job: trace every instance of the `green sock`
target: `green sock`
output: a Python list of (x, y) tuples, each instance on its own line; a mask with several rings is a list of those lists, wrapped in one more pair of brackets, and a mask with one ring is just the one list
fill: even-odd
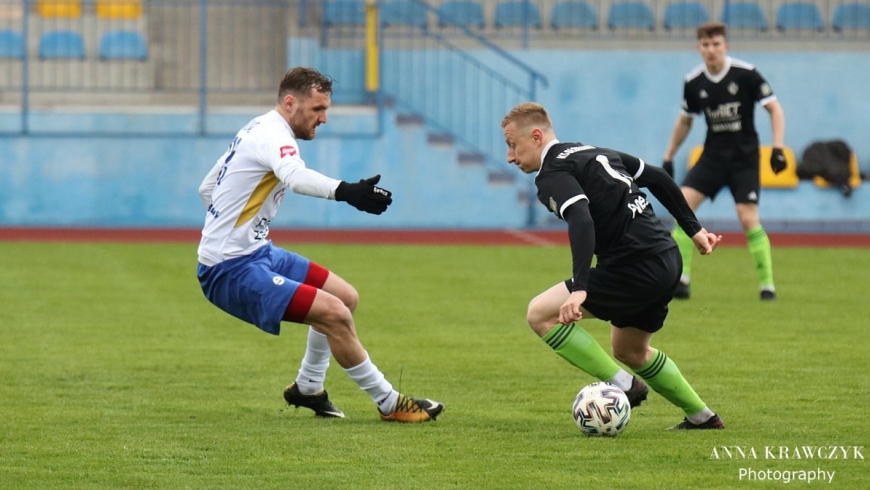
[(607, 381), (613, 378), (621, 368), (601, 347), (595, 339), (584, 329), (574, 324), (566, 325), (559, 323), (542, 338), (557, 354), (573, 365), (602, 381)]
[(695, 392), (681, 373), (675, 363), (659, 350), (654, 349), (654, 353), (650, 361), (645, 365), (635, 370), (636, 374), (645, 380), (649, 386), (673, 404), (680, 408), (688, 415), (693, 415), (703, 410), (707, 406)]
[(694, 242), (692, 240), (678, 225), (673, 230), (672, 235), (678, 246), (682, 259), (683, 264), (682, 275), (688, 278), (691, 274), (691, 267), (692, 259), (695, 248)]
[(745, 233), (748, 240), (748, 248), (755, 262), (756, 269), (761, 287), (771, 287), (774, 285), (772, 267), (771, 248), (769, 238), (761, 225), (760, 225)]

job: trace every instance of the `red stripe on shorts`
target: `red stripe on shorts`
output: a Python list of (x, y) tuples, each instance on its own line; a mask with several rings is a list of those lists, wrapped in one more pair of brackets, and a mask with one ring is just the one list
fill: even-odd
[(294, 295), (291, 299), (288, 305), (282, 320), (297, 323), (303, 323), (305, 318), (310, 310), (317, 293), (318, 289), (310, 285), (302, 284), (297, 289)]
[(325, 268), (313, 262), (310, 262), (307, 275), (303, 283), (312, 286), (321, 290), (329, 275), (329, 271)]

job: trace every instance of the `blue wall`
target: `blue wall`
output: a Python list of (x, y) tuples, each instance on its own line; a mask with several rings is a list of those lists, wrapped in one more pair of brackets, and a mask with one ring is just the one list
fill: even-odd
[[(226, 138), (196, 138), (195, 114), (139, 115), (60, 113), (33, 113), (31, 129), (41, 131), (141, 128), (146, 137), (0, 136), (0, 226), (200, 226), (204, 214), (196, 190), (203, 176), (230, 141)], [(286, 200), (275, 226), (394, 227), (449, 227), (494, 228), (524, 226), (527, 204), (517, 197), (529, 188), (529, 177), (520, 175), (515, 183), (489, 183), (486, 169), (459, 164), (455, 148), (427, 145), (425, 127), (395, 125), (395, 113), (387, 112), (380, 137), (335, 137), (337, 130), (373, 134), (380, 123), (373, 114), (336, 109), (316, 141), (303, 143), (302, 152), (309, 165), (329, 175), (352, 180), (382, 172), (384, 185), (396, 192), (396, 205), (382, 217), (366, 216), (345, 205), (298, 196)], [(550, 109), (559, 138), (622, 149), (658, 164), (680, 108), (683, 75), (700, 62), (700, 55), (689, 49), (682, 51), (519, 51), (512, 54), (549, 76), (550, 86), (539, 91), (538, 100)], [(870, 76), (870, 52), (737, 52), (731, 54), (758, 65), (779, 97), (786, 114), (786, 143), (798, 154), (814, 139), (843, 138), (853, 146), (864, 168), (870, 166), (870, 93), (864, 88)], [(866, 184), (847, 199), (832, 189), (819, 189), (807, 182), (795, 190), (765, 190), (761, 202), (763, 219), (789, 229), (807, 227), (870, 232), (870, 191)], [(734, 217), (732, 201), (727, 193), (700, 208), (700, 217), (727, 225)], [(257, 113), (213, 116), (206, 123), (211, 131), (232, 132)], [(689, 148), (703, 141), (705, 126), (699, 119), (677, 158), (684, 162)], [(770, 141), (770, 126), (766, 111), (758, 107), (757, 123), (763, 143)], [(18, 115), (0, 112), (0, 129), (16, 128)], [(498, 68), (500, 61), (478, 52), (485, 63)], [(179, 131), (190, 136), (164, 137), (157, 133)]]

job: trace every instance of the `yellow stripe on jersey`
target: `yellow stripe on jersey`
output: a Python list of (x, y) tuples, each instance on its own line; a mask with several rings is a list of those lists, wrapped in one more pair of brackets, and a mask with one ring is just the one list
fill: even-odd
[(275, 187), (280, 181), (278, 177), (272, 172), (268, 172), (261, 180), (249, 198), (237, 221), (233, 227), (236, 228), (252, 219), (257, 213), (263, 205), (266, 199)]

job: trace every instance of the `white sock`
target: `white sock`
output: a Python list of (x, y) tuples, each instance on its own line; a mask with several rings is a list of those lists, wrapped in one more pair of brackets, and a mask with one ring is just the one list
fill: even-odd
[(626, 393), (631, 387), (633, 379), (633, 376), (624, 369), (620, 369), (618, 373), (611, 378), (608, 382), (616, 385)]
[(306, 351), (296, 378), (296, 382), (300, 392), (304, 395), (311, 395), (316, 394), (324, 390), (324, 383), (331, 356), (331, 352), (328, 341), (327, 336), (314, 330), (311, 326), (309, 329)]
[(681, 274), (680, 281), (681, 283), (685, 285), (689, 285), (690, 283), (690, 276), (689, 276), (685, 274)]
[(357, 383), (361, 388), (368, 393), (378, 406), (379, 410), (385, 415), (391, 413), (395, 408), (398, 398), (399, 393), (393, 389), (391, 383), (388, 382), (382, 372), (375, 366), (367, 355), (365, 361), (358, 365), (345, 370), (351, 379)]
[(715, 415), (709, 408), (705, 406), (703, 410), (695, 414), (691, 415), (687, 415), (687, 419), (692, 423), (696, 425), (702, 424), (706, 422)]

